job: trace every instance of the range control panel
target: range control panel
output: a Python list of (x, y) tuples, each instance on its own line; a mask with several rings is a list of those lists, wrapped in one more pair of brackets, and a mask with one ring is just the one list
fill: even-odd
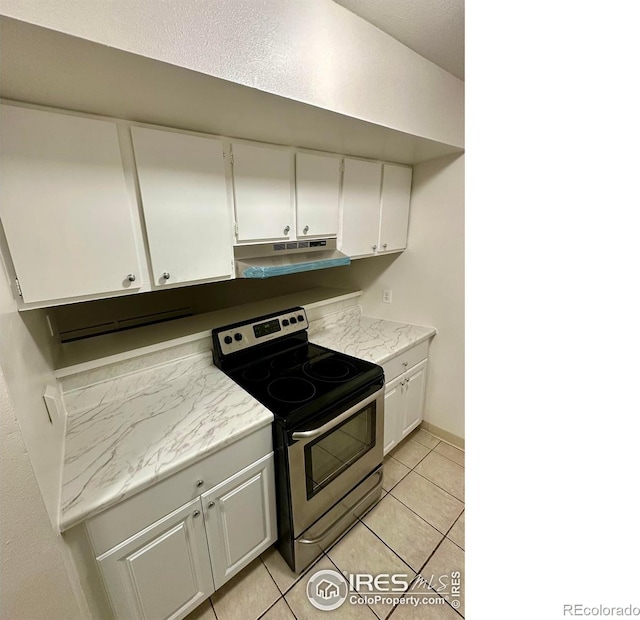
[(295, 308), (277, 315), (261, 318), (252, 322), (248, 322), (229, 327), (214, 334), (223, 355), (227, 355), (247, 349), (253, 346), (307, 329), (309, 325), (304, 308)]

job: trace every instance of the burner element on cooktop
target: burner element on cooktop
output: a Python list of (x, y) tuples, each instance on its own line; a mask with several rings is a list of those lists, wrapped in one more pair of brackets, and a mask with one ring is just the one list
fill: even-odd
[(331, 358), (319, 359), (321, 360), (307, 362), (302, 369), (305, 374), (311, 378), (329, 382), (342, 382), (347, 380), (358, 374), (358, 372), (354, 365), (345, 360)]
[(310, 400), (316, 393), (316, 388), (311, 382), (303, 378), (289, 377), (281, 377), (271, 382), (267, 387), (267, 391), (271, 397), (282, 402), (291, 403), (301, 403)]

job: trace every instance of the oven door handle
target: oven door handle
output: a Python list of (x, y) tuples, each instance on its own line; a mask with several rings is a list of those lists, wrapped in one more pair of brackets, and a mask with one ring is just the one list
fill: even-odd
[(375, 401), (378, 397), (384, 393), (384, 387), (362, 401), (320, 427), (319, 428), (307, 431), (293, 432), (292, 435), (292, 439), (295, 440), (311, 439), (322, 435), (347, 419), (364, 407)]
[(383, 469), (381, 468), (374, 473), (379, 477), (378, 483), (362, 498), (335, 521), (319, 535), (311, 539), (302, 538), (297, 540), (298, 544), (314, 545), (327, 538), (334, 529), (337, 526), (350, 516), (369, 500), (374, 495), (380, 490), (383, 480)]

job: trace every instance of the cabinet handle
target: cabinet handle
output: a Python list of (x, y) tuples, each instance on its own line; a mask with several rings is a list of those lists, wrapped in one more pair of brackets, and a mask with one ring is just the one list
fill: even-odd
[(307, 226), (309, 225), (305, 226), (303, 230), (303, 234), (307, 234), (309, 230), (309, 226)]
[(200, 515), (200, 511), (199, 510), (195, 510), (193, 513), (194, 518), (195, 517), (198, 517)]
[(168, 272), (164, 272), (162, 275), (162, 276), (165, 280), (169, 280), (170, 278), (170, 273)]
[(284, 234), (286, 235), (288, 234), (290, 230), (290, 226), (288, 224), (284, 229)]
[(375, 252), (377, 249), (377, 245), (373, 245), (372, 248), (373, 251)]
[(127, 279), (128, 281), (133, 282), (136, 280), (136, 276), (135, 275), (131, 273), (132, 274), (128, 274)]
[(215, 505), (215, 501), (209, 501), (208, 503), (208, 507), (211, 508), (213, 508)]
[(404, 386), (405, 384), (405, 380), (402, 380), (400, 383), (401, 386)]
[(388, 244), (386, 243), (384, 243), (382, 247), (384, 248), (382, 249), (386, 249)]
[(403, 361), (402, 364), (405, 368), (408, 366), (408, 362), (407, 361)]
[(203, 486), (204, 482), (203, 480), (199, 480), (196, 482), (196, 486), (199, 487)]

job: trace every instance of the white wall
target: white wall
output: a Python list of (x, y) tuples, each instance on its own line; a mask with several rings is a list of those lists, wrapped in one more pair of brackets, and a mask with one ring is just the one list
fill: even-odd
[(59, 538), (51, 527), (38, 487), (7, 390), (4, 376), (0, 368), (0, 521), (2, 525), (0, 532), (0, 618), (8, 620), (45, 620), (57, 618), (68, 620), (86, 618), (79, 610), (64, 564)]
[(365, 21), (330, 0), (217, 0), (213, 3), (194, 0), (112, 0), (108, 2), (76, 0), (3, 0), (0, 10), (3, 15), (143, 56), (254, 88), (411, 134), (457, 146), (463, 146), (464, 118), (464, 83)]
[(45, 385), (57, 386), (53, 373), (52, 350), (54, 344), (46, 322), (46, 311), (37, 310), (19, 314), (4, 265), (0, 262), (0, 368), (12, 399), (15, 412), (45, 504), (51, 522), (57, 525), (63, 447), (64, 421), (62, 416), (50, 423), (42, 395)]

